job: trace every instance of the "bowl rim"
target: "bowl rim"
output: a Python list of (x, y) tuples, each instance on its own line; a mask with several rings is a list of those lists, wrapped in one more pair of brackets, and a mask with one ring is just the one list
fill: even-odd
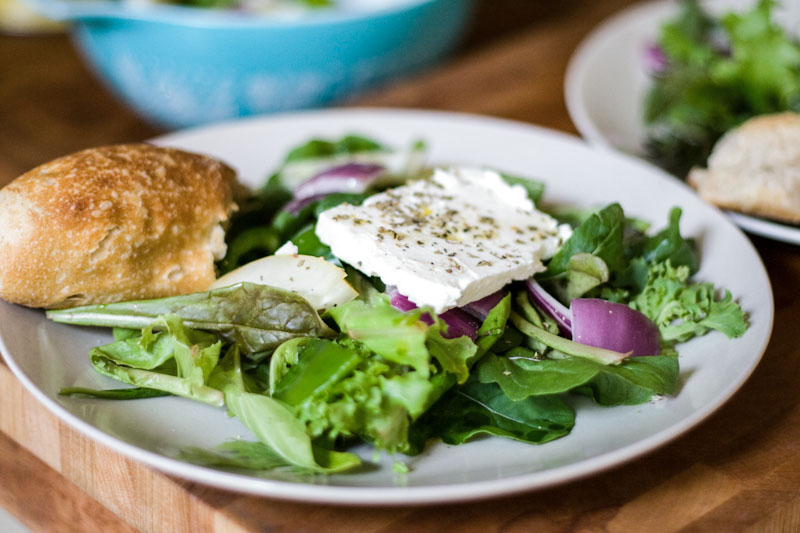
[(151, 22), (191, 27), (282, 29), (309, 28), (387, 18), (436, 4), (448, 3), (468, 8), (474, 0), (403, 0), (389, 5), (365, 10), (311, 9), (309, 13), (298, 16), (286, 17), (250, 14), (240, 11), (171, 4), (151, 3), (143, 4), (102, 0), (24, 0), (35, 10), (56, 21), (70, 21), (81, 24), (108, 20)]

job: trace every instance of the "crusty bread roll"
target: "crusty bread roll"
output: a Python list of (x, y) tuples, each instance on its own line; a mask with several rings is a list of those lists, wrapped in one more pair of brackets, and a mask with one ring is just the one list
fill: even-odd
[(234, 209), (235, 171), (218, 161), (202, 155), (144, 144), (130, 144), (89, 149), (54, 160), (25, 173), (0, 191), (0, 298), (30, 307), (61, 308), (87, 304), (160, 297), (206, 290), (215, 277), (214, 260), (225, 254), (223, 224)]
[(716, 144), (708, 162), (708, 169), (693, 168), (688, 177), (689, 183), (696, 189), (703, 200), (724, 208), (796, 224), (800, 222), (800, 115), (790, 112), (755, 117), (728, 133)]

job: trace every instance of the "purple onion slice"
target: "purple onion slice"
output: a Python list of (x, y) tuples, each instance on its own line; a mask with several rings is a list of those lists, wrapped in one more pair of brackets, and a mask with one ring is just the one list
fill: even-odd
[[(477, 338), (477, 334), (481, 324), (475, 317), (460, 308), (453, 308), (438, 315), (448, 326), (447, 332), (442, 334), (444, 338), (455, 338), (463, 336), (467, 336), (474, 340)], [(391, 305), (404, 312), (418, 308), (418, 306), (412, 302), (405, 296), (398, 292), (396, 288), (392, 287), (387, 287), (387, 293), (390, 297)], [(426, 313), (419, 318), (429, 325), (433, 323), (432, 317)]]
[(525, 281), (525, 284), (532, 301), (549, 316), (556, 321), (560, 331), (567, 336), (572, 334), (573, 323), (573, 315), (570, 309), (565, 306), (554, 297), (547, 292), (538, 282), (532, 278)]
[(572, 322), (572, 337), (575, 342), (637, 356), (656, 355), (660, 352), (660, 340), (659, 329), (648, 317), (624, 304), (593, 298), (581, 298), (571, 300)]
[(489, 313), (502, 299), (506, 293), (501, 290), (468, 304), (462, 307), (463, 310), (474, 317), (484, 321)]
[(351, 162), (343, 165), (333, 167), (317, 174), (301, 184), (293, 191), (294, 199), (299, 200), (312, 197), (323, 196), (334, 193), (362, 193), (384, 173), (385, 167), (379, 164)]

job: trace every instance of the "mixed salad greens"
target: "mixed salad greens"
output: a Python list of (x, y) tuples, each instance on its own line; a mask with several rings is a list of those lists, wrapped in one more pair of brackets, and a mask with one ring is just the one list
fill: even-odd
[(161, 3), (175, 4), (200, 8), (221, 9), (234, 10), (249, 14), (257, 14), (287, 16), (302, 16), (311, 10), (328, 8), (352, 11), (362, 11), (389, 6), (406, 0), (143, 0)]
[[(535, 278), (515, 283), (474, 303), (438, 314), (410, 303), (403, 295), (338, 260), (313, 232), (318, 213), (342, 202), (358, 203), (378, 190), (412, 179), (425, 179), (424, 144), (416, 142), (406, 155), (391, 151), (372, 139), (349, 135), (336, 141), (313, 140), (290, 152), (281, 168), (243, 206), (228, 233), (228, 253), (218, 266), (226, 274), (207, 292), (154, 300), (89, 306), (48, 312), (48, 318), (61, 323), (114, 327), (114, 342), (92, 349), (88, 357), (98, 373), (134, 387), (105, 390), (67, 388), (61, 394), (112, 399), (134, 399), (173, 394), (226, 409), (253, 433), (258, 441), (232, 440), (214, 449), (183, 449), (184, 459), (219, 468), (258, 469), (286, 468), (302, 472), (329, 473), (356, 469), (363, 460), (349, 448), (362, 440), (388, 453), (419, 454), (433, 438), (459, 445), (478, 435), (492, 435), (540, 445), (569, 434), (576, 420), (567, 395), (583, 395), (604, 406), (640, 404), (675, 392), (680, 370), (675, 345), (714, 329), (735, 338), (747, 330), (746, 316), (727, 291), (721, 298), (713, 285), (690, 280), (699, 267), (694, 242), (679, 233), (680, 209), (674, 208), (664, 229), (650, 233), (647, 222), (626, 217), (618, 203), (595, 210), (553, 207), (551, 214), (575, 225), (571, 236)], [(504, 174), (506, 182), (522, 185), (540, 209), (544, 184)]]
[(334, 0), (157, 0), (161, 2), (202, 8), (237, 9), (250, 12), (269, 13), (269, 12), (304, 9), (323, 7), (328, 7), (334, 4)]
[(760, 0), (748, 11), (741, 13), (728, 13), (719, 18), (711, 17), (696, 0), (684, 0), (680, 14), (662, 26), (656, 42), (646, 52), (647, 67), (652, 79), (652, 85), (646, 97), (644, 119), (647, 129), (646, 152), (650, 159), (673, 174), (684, 178), (691, 166), (704, 165), (716, 141), (726, 132), (753, 116), (784, 111), (800, 111), (800, 42), (775, 22), (774, 12), (776, 4), (775, 0)]

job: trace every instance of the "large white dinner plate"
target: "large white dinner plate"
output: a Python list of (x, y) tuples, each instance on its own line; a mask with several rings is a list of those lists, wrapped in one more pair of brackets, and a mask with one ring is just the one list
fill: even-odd
[[(678, 395), (641, 406), (602, 408), (576, 398), (577, 421), (573, 433), (562, 439), (538, 447), (498, 438), (484, 438), (459, 447), (435, 443), (419, 457), (399, 457), (411, 467), (408, 475), (393, 472), (391, 458), (383, 457), (377, 467), (350, 474), (310, 477), (270, 472), (251, 477), (197, 466), (175, 459), (177, 451), (184, 446), (211, 447), (233, 437), (254, 438), (236, 419), (228, 418), (223, 410), (173, 397), (121, 402), (59, 397), (59, 388), (76, 385), (105, 389), (115, 383), (92, 371), (86, 355), (90, 347), (110, 341), (108, 331), (49, 323), (42, 312), (0, 302), (0, 345), (9, 365), (30, 392), (68, 424), (116, 451), (168, 473), (222, 488), (278, 498), (353, 504), (410, 504), (468, 500), (545, 487), (598, 472), (651, 451), (701, 422), (734, 394), (754, 368), (765, 349), (773, 323), (772, 291), (762, 263), (747, 238), (719, 211), (701, 202), (686, 186), (637, 159), (603, 149), (591, 148), (576, 138), (514, 122), (472, 116), (426, 112), (378, 110), (335, 110), (248, 120), (177, 133), (158, 139), (159, 143), (212, 154), (232, 164), (248, 184), (258, 184), (277, 166), (287, 149), (314, 136), (333, 137), (348, 133), (370, 134), (391, 145), (405, 146), (414, 138), (428, 141), (431, 162), (491, 165), (508, 172), (539, 178), (546, 182), (548, 200), (590, 206), (619, 201), (628, 214), (643, 217), (662, 227), (672, 206), (683, 207), (682, 231), (698, 239), (703, 264), (697, 278), (712, 281), (731, 290), (749, 316), (750, 326), (745, 336), (732, 341), (715, 332), (680, 347), (681, 376)], [(373, 459), (370, 447), (357, 449), (368, 463)]]
[[(644, 98), (649, 85), (644, 59), (644, 48), (656, 39), (659, 26), (679, 12), (679, 3), (674, 0), (662, 0), (637, 5), (622, 11), (601, 24), (585, 38), (571, 58), (565, 80), (565, 96), (569, 113), (578, 130), (587, 141), (643, 157), (643, 146), (646, 135), (642, 119)], [(729, 213), (735, 223), (751, 233), (800, 245), (800, 226), (786, 224), (737, 213)], [(794, 33), (800, 34), (800, 2), (787, 2), (776, 8), (776, 19)], [(718, 14), (749, 9), (756, 0), (707, 0), (701, 3), (712, 13)]]

